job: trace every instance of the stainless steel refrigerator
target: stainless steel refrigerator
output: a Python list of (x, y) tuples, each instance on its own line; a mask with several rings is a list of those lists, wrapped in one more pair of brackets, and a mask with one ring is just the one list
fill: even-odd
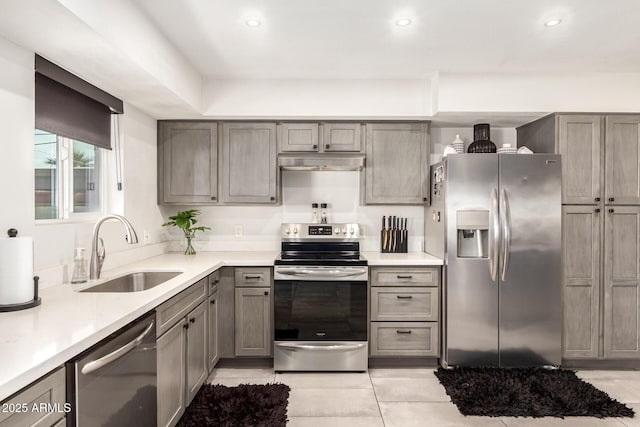
[(562, 312), (561, 289), (561, 160), (559, 155), (535, 154), (459, 154), (449, 156), (431, 167), (431, 206), (425, 208), (425, 252), (444, 258), (442, 296), (442, 366), (494, 366), (509, 367), (559, 365), (561, 360), (561, 332)]

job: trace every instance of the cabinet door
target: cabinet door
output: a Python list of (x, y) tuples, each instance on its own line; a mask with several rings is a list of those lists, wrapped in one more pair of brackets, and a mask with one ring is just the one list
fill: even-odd
[(217, 124), (213, 122), (159, 122), (158, 175), (159, 203), (174, 203), (211, 204), (217, 202)]
[(558, 117), (558, 151), (562, 156), (562, 201), (566, 204), (593, 204), (599, 202), (602, 197), (601, 182), (602, 177), (601, 172), (602, 165), (601, 160), (602, 145), (601, 125), (602, 117), (591, 115), (567, 115)]
[(640, 116), (635, 115), (627, 116), (607, 116), (606, 120), (605, 155), (606, 161), (605, 176), (606, 202), (610, 204), (626, 205), (635, 204), (640, 204)]
[(605, 293), (604, 310), (605, 318), (604, 327), (605, 357), (612, 358), (640, 358), (639, 336), (640, 326), (640, 270), (640, 207), (633, 207), (622, 207), (608, 208), (606, 213), (605, 228)]
[(564, 206), (563, 211), (562, 243), (563, 257), (564, 322), (563, 327), (563, 358), (597, 358), (599, 349), (600, 319), (599, 313), (601, 285), (600, 276), (600, 255), (603, 212), (596, 212), (598, 208), (591, 206)]
[(157, 340), (157, 396), (158, 426), (162, 427), (175, 425), (186, 409), (185, 396), (186, 372), (185, 368), (186, 362), (186, 323), (183, 321), (176, 324)]
[(365, 204), (423, 204), (428, 202), (429, 190), (428, 178), (429, 170), (428, 156), (430, 151), (427, 125), (423, 123), (397, 124), (367, 124), (366, 160), (365, 175)]
[(271, 355), (271, 344), (272, 340), (271, 331), (271, 293), (270, 289), (262, 288), (235, 288), (235, 352), (236, 356), (267, 356)]
[(318, 135), (319, 127), (317, 123), (280, 123), (277, 127), (277, 135), (279, 152), (318, 152)]
[(208, 355), (207, 359), (208, 363), (208, 371), (210, 372), (215, 366), (219, 360), (218, 345), (218, 297), (219, 291), (216, 290), (209, 298), (208, 311), (207, 315), (208, 317)]
[(207, 344), (208, 320), (206, 315), (208, 302), (205, 301), (187, 315), (188, 324), (187, 335), (187, 382), (186, 401), (187, 405), (191, 402), (206, 379), (208, 375), (208, 353)]
[(226, 203), (276, 203), (277, 173), (276, 148), (276, 123), (223, 123), (222, 157), (222, 201)]
[(362, 145), (361, 138), (361, 131), (362, 125), (359, 123), (323, 123), (322, 128), (322, 151), (327, 152), (357, 152), (361, 151)]

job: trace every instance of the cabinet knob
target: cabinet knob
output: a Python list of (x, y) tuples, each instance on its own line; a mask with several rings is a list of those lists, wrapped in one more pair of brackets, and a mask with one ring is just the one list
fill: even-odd
[(600, 197), (596, 197), (594, 200), (596, 201), (594, 202), (600, 202), (601, 200), (601, 198)]
[(311, 147), (314, 149), (317, 149), (318, 147), (319, 146), (315, 144)]
[(212, 195), (211, 200), (215, 200), (214, 201), (217, 199), (215, 198), (217, 197), (213, 196)]
[(325, 147), (325, 149), (329, 149), (330, 148), (330, 144), (326, 144)]
[(427, 197), (423, 197), (423, 202), (427, 202), (428, 198), (427, 200)]
[(270, 294), (269, 293), (268, 291), (264, 291), (264, 295), (266, 296)]
[(275, 201), (275, 197), (273, 196), (271, 196), (270, 199), (270, 201)]
[(611, 197), (609, 198), (608, 199), (609, 202), (614, 202), (615, 198)]
[(183, 326), (183, 330), (184, 328), (185, 330), (189, 328), (189, 325), (188, 324), (184, 324)]
[(600, 213), (601, 209), (599, 208), (597, 208), (593, 211), (596, 213)]
[(609, 209), (608, 212), (610, 213), (614, 213), (615, 212), (614, 209)]
[(215, 305), (216, 301), (214, 300), (216, 299), (212, 300), (211, 299), (210, 304)]
[(194, 318), (190, 318), (189, 321), (191, 323), (195, 323), (196, 319)]

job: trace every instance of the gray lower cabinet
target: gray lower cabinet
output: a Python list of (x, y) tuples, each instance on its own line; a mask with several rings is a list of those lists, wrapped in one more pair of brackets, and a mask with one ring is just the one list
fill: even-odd
[(208, 366), (208, 351), (207, 344), (208, 330), (207, 307), (208, 301), (203, 302), (187, 316), (188, 323), (187, 336), (187, 396), (186, 401), (187, 405), (191, 402), (202, 385), (205, 381), (209, 373)]
[(605, 249), (604, 266), (605, 270), (604, 339), (604, 355), (608, 358), (640, 358), (640, 206), (617, 206), (608, 208), (606, 213), (605, 226)]
[(208, 318), (208, 353), (207, 360), (209, 373), (215, 366), (219, 359), (219, 347), (218, 342), (219, 338), (218, 321), (218, 310), (219, 304), (218, 302), (219, 290), (215, 289), (209, 296), (208, 304), (208, 310), (207, 314)]
[(601, 291), (600, 268), (602, 232), (602, 216), (605, 215), (600, 208), (593, 206), (563, 206), (562, 244), (563, 264), (564, 319), (563, 326), (563, 358), (596, 358), (599, 354), (600, 318), (600, 297)]
[(224, 122), (223, 126), (221, 160), (221, 198), (224, 203), (266, 203), (275, 204), (277, 200), (277, 189), (278, 179), (276, 155), (276, 124), (270, 122), (260, 123)]
[(367, 123), (366, 128), (366, 165), (364, 173), (364, 204), (426, 204), (429, 200), (429, 165), (428, 158), (430, 151), (428, 128), (428, 123)]
[[(33, 427), (62, 426), (66, 424), (65, 414), (63, 410), (66, 399), (65, 392), (65, 368), (61, 367), (1, 403), (0, 410), (0, 427)], [(33, 405), (42, 405), (61, 408), (59, 411), (32, 411)]]
[(218, 158), (217, 123), (208, 121), (200, 121), (180, 122), (167, 121), (158, 123), (158, 204), (208, 204), (217, 203), (218, 193)]
[[(209, 278), (205, 278), (161, 305), (156, 310), (156, 315), (158, 326), (162, 331), (157, 341), (157, 350), (158, 426), (173, 426), (178, 422), (184, 411), (208, 376), (208, 353), (207, 342), (208, 328), (207, 309), (208, 301), (207, 296)], [(172, 319), (170, 324), (167, 319)]]
[(185, 392), (186, 386), (186, 331), (184, 322), (178, 322), (157, 340), (157, 366), (158, 374), (157, 383), (158, 427), (174, 426), (178, 421), (186, 409), (186, 396)]
[(606, 138), (605, 193), (606, 203), (621, 205), (640, 205), (640, 115), (611, 115), (606, 117)]
[(439, 319), (440, 267), (394, 266), (370, 267), (370, 353), (371, 357), (382, 356), (422, 356), (439, 357)]
[(270, 356), (272, 353), (272, 337), (271, 318), (272, 306), (271, 289), (266, 287), (258, 288), (235, 288), (235, 356)]

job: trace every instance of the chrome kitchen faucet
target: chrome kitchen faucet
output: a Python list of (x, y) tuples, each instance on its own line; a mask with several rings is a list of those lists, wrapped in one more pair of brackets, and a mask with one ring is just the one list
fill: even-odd
[(106, 221), (112, 219), (120, 221), (125, 226), (125, 240), (130, 244), (134, 244), (138, 243), (137, 235), (131, 223), (123, 216), (113, 214), (109, 214), (100, 218), (94, 227), (93, 233), (92, 248), (90, 266), (90, 279), (99, 279), (100, 277), (101, 269), (106, 255), (103, 240), (99, 236), (100, 226)]

